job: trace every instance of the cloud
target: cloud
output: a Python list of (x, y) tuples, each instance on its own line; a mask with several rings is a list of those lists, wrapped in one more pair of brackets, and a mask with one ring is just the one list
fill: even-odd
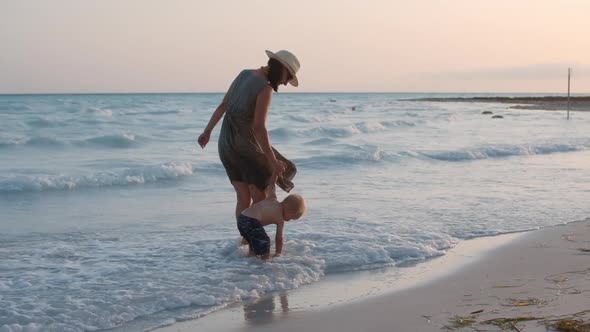
[(555, 63), (551, 64), (539, 64), (520, 66), (489, 68), (477, 68), (458, 71), (436, 72), (425, 72), (419, 76), (438, 79), (458, 79), (462, 80), (469, 79), (476, 79), (511, 80), (542, 80), (565, 79), (567, 76), (567, 68), (573, 68), (572, 79), (579, 78), (590, 77), (590, 65), (575, 64), (567, 63)]

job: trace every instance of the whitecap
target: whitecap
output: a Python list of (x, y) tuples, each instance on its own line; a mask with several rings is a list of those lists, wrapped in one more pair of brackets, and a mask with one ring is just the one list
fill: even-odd
[(193, 174), (193, 169), (191, 164), (187, 162), (175, 163), (171, 162), (154, 166), (136, 167), (117, 172), (101, 173), (86, 175), (68, 176), (70, 175), (35, 175), (25, 176), (21, 175), (0, 179), (0, 192), (31, 192), (51, 190), (71, 190), (81, 188), (94, 188), (140, 184), (165, 180), (179, 179)]

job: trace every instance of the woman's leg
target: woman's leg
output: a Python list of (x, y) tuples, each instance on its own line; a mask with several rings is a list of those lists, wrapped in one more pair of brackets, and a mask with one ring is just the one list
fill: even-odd
[(258, 189), (255, 185), (249, 185), (249, 194), (253, 201), (253, 203), (256, 203), (266, 198), (266, 194), (265, 191), (262, 191)]
[[(250, 194), (249, 187), (246, 183), (235, 181), (231, 181), (232, 184), (236, 192), (236, 196), (237, 200), (235, 212), (236, 222), (238, 218), (242, 211), (249, 207), (251, 204), (251, 198)], [(241, 245), (244, 245), (248, 244), (246, 240), (242, 236)], [(251, 247), (250, 250), (251, 252)]]
[[(252, 185), (248, 185), (250, 197), (252, 198), (254, 204), (266, 198), (266, 193), (263, 191), (258, 190), (256, 186)], [(242, 239), (242, 244), (244, 244), (245, 240), (246, 239)]]
[(231, 181), (232, 184), (236, 192), (236, 196), (237, 200), (235, 212), (236, 222), (240, 214), (240, 213), (251, 205), (252, 198), (250, 192), (248, 184), (241, 182), (235, 181)]

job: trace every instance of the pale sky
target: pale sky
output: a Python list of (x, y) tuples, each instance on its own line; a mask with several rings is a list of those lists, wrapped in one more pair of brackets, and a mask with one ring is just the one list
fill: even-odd
[(267, 62), (264, 50), (288, 49), (297, 55), (301, 63), (300, 88), (284, 87), (280, 91), (299, 92), (567, 92), (567, 67), (573, 67), (572, 93), (590, 93), (590, 0), (319, 0), (277, 1), (241, 0), (0, 0), (0, 93), (217, 92), (225, 91), (240, 69), (259, 67)]

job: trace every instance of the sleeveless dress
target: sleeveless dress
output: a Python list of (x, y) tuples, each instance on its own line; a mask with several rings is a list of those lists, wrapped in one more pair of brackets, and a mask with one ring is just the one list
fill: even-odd
[[(254, 133), (253, 124), (257, 95), (262, 89), (269, 84), (265, 79), (257, 75), (254, 70), (243, 70), (235, 79), (230, 87), (226, 108), (218, 143), (218, 150), (220, 159), (225, 169), (230, 181), (237, 181), (255, 185), (261, 192), (268, 186), (272, 172), (272, 166), (268, 161)], [(284, 157), (273, 147), (273, 151), (277, 159), (285, 162), (287, 166), (286, 170), (277, 180), (277, 185), (288, 193), (294, 186), (291, 181), (296, 173), (296, 166)]]

